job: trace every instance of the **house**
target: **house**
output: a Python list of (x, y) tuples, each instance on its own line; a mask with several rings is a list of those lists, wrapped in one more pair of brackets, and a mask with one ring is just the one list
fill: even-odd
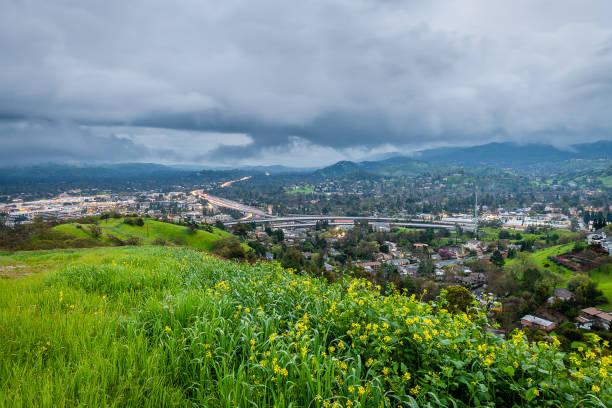
[(390, 232), (390, 224), (388, 223), (373, 223), (372, 226), (373, 230), (377, 232)]
[(531, 315), (526, 315), (521, 318), (521, 323), (522, 327), (528, 327), (535, 330), (543, 330), (541, 331), (549, 332), (553, 330), (557, 327), (556, 323), (548, 320)]
[(411, 265), (399, 266), (398, 268), (400, 272), (400, 276), (404, 278), (408, 276), (413, 277), (417, 275), (419, 265), (417, 264), (413, 264)]
[(374, 258), (378, 261), (386, 261), (392, 259), (392, 255), (380, 252), (374, 255)]
[(466, 255), (466, 254), (463, 248), (461, 247), (454, 246), (452, 247), (444, 248), (446, 249), (452, 253), (453, 253), (456, 258), (460, 258)]
[(464, 245), (465, 248), (469, 251), (479, 252), (483, 252), (486, 248), (487, 246), (484, 242), (477, 240), (468, 240)]
[(564, 288), (555, 288), (553, 294), (553, 296), (549, 297), (547, 301), (548, 304), (552, 304), (558, 299), (562, 301), (566, 301), (571, 300), (574, 298), (574, 294), (570, 291)]
[(477, 288), (487, 283), (487, 278), (485, 274), (481, 273), (472, 273), (465, 276), (455, 276), (456, 282), (464, 286), (473, 288)]
[(607, 237), (605, 233), (601, 229), (589, 234), (588, 233), (586, 240), (588, 245), (600, 245), (605, 241)]
[(380, 268), (381, 264), (381, 262), (362, 262), (364, 263), (359, 263), (358, 265), (364, 268), (366, 271), (377, 270)]
[(388, 260), (388, 263), (390, 263), (396, 266), (401, 266), (405, 265), (410, 264), (410, 260), (405, 258), (400, 258), (398, 259), (392, 259)]
[(593, 307), (582, 309), (580, 315), (575, 319), (580, 328), (588, 329), (597, 328), (602, 328), (606, 330), (609, 330), (612, 324), (612, 313), (605, 312), (597, 308)]

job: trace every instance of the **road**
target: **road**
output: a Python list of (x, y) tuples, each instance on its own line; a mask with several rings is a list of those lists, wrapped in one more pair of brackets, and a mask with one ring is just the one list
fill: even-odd
[(225, 199), (218, 197), (213, 196), (203, 192), (203, 190), (196, 190), (191, 192), (192, 195), (199, 197), (208, 201), (212, 205), (236, 210), (252, 216), (264, 217), (268, 214), (257, 208), (249, 206), (230, 200)]
[[(241, 222), (268, 223), (273, 224), (275, 228), (293, 228), (308, 227), (316, 225), (316, 221), (321, 221), (325, 220), (329, 221), (330, 225), (345, 225), (356, 220), (363, 220), (371, 222), (383, 222), (398, 226), (404, 226), (410, 228), (442, 228), (454, 230), (456, 222), (443, 221), (427, 222), (419, 219), (409, 218), (380, 217), (317, 215), (300, 215), (281, 217), (272, 216), (260, 209), (242, 204), (235, 201), (213, 196), (206, 193), (201, 190), (196, 190), (190, 194), (205, 199), (214, 206), (229, 208), (245, 213), (245, 218), (235, 221), (226, 222), (225, 225), (231, 226)], [(465, 230), (473, 230), (473, 223), (469, 222), (459, 222), (458, 224)]]

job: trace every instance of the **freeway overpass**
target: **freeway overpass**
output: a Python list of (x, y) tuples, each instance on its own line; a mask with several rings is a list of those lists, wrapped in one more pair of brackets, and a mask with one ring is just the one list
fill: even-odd
[(222, 198), (213, 196), (203, 192), (203, 190), (197, 190), (190, 193), (197, 197), (207, 200), (211, 205), (221, 207), (233, 209), (242, 212), (246, 214), (251, 214), (251, 216), (264, 217), (269, 215), (260, 209), (242, 204), (235, 201), (229, 200)]
[[(214, 206), (229, 208), (245, 213), (247, 216), (240, 220), (227, 222), (224, 224), (230, 226), (235, 225), (240, 222), (252, 222), (258, 224), (266, 223), (276, 228), (295, 228), (316, 226), (316, 221), (328, 220), (331, 225), (346, 225), (357, 220), (364, 220), (370, 222), (381, 222), (399, 226), (404, 226), (412, 228), (442, 228), (455, 230), (455, 222), (451, 221), (443, 221), (428, 222), (420, 219), (408, 218), (380, 217), (352, 216), (314, 215), (295, 215), (279, 217), (270, 215), (260, 209), (242, 204), (235, 201), (213, 196), (206, 193), (201, 190), (196, 190), (190, 194), (205, 199)], [(464, 230), (473, 230), (473, 222), (460, 222), (458, 223)]]
[[(328, 220), (330, 225), (345, 225), (356, 220), (362, 220), (370, 222), (377, 222), (388, 223), (392, 225), (414, 228), (443, 228), (453, 230), (455, 229), (455, 223), (442, 221), (427, 222), (419, 219), (407, 218), (379, 217), (349, 216), (298, 215), (300, 216), (280, 217), (269, 217), (264, 219), (242, 220), (228, 222), (224, 224), (230, 226), (242, 222), (252, 222), (258, 224), (268, 224), (276, 228), (297, 228), (315, 226), (317, 221)], [(457, 223), (465, 230), (473, 230), (473, 223), (462, 222), (464, 223)]]
[[(407, 228), (424, 229), (430, 228), (454, 230), (456, 226), (445, 224), (419, 223), (398, 223), (394, 222), (389, 224), (393, 226), (398, 226)], [(306, 222), (308, 223), (290, 224), (273, 224), (273, 228), (289, 229), (309, 227), (313, 227), (316, 226), (316, 222)], [(348, 225), (353, 225), (345, 222), (330, 222), (329, 226)], [(465, 230), (467, 230), (471, 227), (466, 227)]]

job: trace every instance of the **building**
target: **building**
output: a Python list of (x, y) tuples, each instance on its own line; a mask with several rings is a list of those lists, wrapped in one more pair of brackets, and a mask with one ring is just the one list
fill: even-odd
[(377, 270), (380, 268), (381, 264), (380, 262), (366, 262), (362, 263), (357, 264), (362, 267), (367, 271), (370, 271)]
[(391, 231), (390, 224), (388, 223), (374, 223), (373, 222), (372, 227), (375, 232), (389, 232)]
[(588, 329), (597, 328), (602, 328), (606, 330), (609, 330), (612, 324), (612, 314), (601, 310), (597, 308), (593, 307), (589, 307), (581, 310), (581, 314), (575, 319), (580, 328)]
[(553, 296), (549, 297), (547, 301), (548, 304), (552, 304), (558, 299), (562, 301), (567, 301), (572, 300), (574, 297), (574, 293), (564, 288), (555, 288), (553, 294)]
[(556, 323), (545, 319), (530, 315), (526, 315), (521, 318), (521, 323), (522, 327), (528, 327), (535, 330), (541, 330), (547, 332), (549, 332), (553, 330), (557, 327)]

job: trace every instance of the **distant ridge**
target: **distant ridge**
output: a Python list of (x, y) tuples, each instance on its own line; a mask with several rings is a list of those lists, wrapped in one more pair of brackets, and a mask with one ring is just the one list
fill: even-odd
[(390, 153), (385, 154), (380, 157), (389, 157), (382, 160), (357, 162), (347, 161), (341, 161), (316, 171), (312, 175), (331, 178), (346, 175), (356, 172), (361, 172), (389, 176), (414, 176), (426, 173), (436, 173), (458, 167), (504, 169), (531, 172), (554, 172), (563, 173), (595, 169), (602, 169), (610, 166), (612, 158), (612, 141), (598, 141), (600, 142), (578, 144), (562, 149), (551, 145), (539, 144), (492, 143), (468, 147), (448, 147), (424, 150), (418, 152), (412, 156), (407, 156)]
[(562, 149), (551, 145), (541, 144), (528, 144), (522, 145), (511, 143), (491, 143), (483, 145), (468, 147), (443, 148), (431, 149), (418, 152), (414, 157), (431, 163), (442, 163), (467, 166), (482, 166), (502, 168), (517, 168), (533, 166), (543, 163), (558, 163), (573, 160), (581, 160), (612, 159), (612, 141), (599, 141), (592, 143), (575, 144), (566, 149)]
[(357, 172), (362, 173), (369, 173), (375, 175), (402, 176), (414, 176), (422, 174), (431, 170), (429, 163), (402, 156), (401, 156), (379, 161), (366, 161), (362, 162), (342, 161), (336, 163), (332, 165), (316, 171), (313, 175), (315, 176), (331, 178), (342, 176)]

